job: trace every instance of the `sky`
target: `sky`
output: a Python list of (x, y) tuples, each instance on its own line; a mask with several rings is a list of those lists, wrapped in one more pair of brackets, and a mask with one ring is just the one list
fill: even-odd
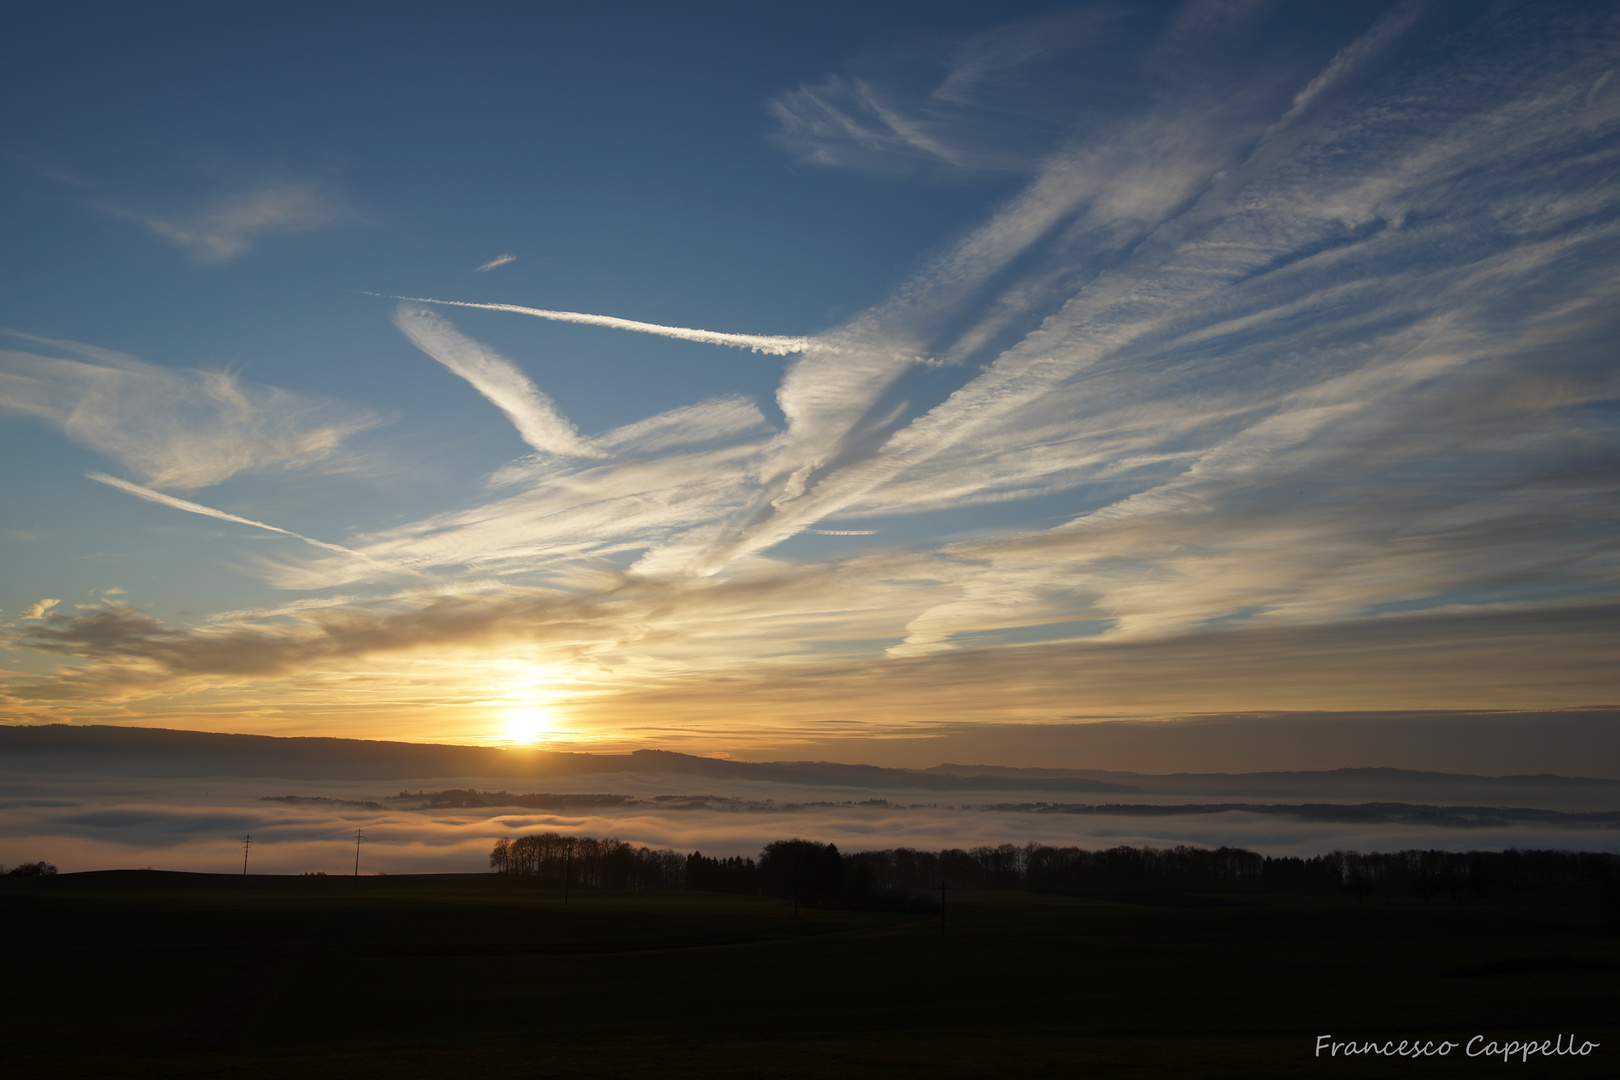
[[(110, 723), (258, 733), (790, 756), (970, 730), (991, 760), (997, 730), (1102, 719), (1410, 710), (1544, 716), (1620, 703), (1620, 377), (1620, 14), (1608, 3), (1190, 3), (593, 4), (14, 5), (0, 56), (0, 718), (16, 723)], [(1042, 765), (1042, 750), (1023, 736), (1000, 763)]]

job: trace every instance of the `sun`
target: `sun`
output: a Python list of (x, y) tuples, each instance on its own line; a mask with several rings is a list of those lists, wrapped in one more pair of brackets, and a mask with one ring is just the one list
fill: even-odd
[(545, 706), (530, 706), (513, 707), (504, 713), (504, 734), (507, 741), (513, 743), (531, 744), (539, 741), (551, 732), (552, 718)]

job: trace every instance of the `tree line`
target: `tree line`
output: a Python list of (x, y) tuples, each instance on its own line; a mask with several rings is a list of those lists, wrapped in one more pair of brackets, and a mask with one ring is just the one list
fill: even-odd
[(1389, 853), (1342, 851), (1307, 858), (1263, 856), (1247, 849), (1179, 846), (1167, 849), (1122, 846), (1101, 850), (1029, 844), (929, 852), (903, 848), (850, 855), (851, 865), (867, 867), (876, 888), (925, 888), (942, 880), (972, 889), (1021, 888), (1075, 893), (1139, 890), (1422, 896), (1505, 893), (1571, 885), (1587, 880), (1620, 880), (1620, 856), (1604, 853), (1528, 850), (1456, 852), (1416, 849)]
[(925, 909), (941, 882), (960, 889), (1022, 889), (1097, 895), (1130, 891), (1300, 893), (1461, 898), (1563, 886), (1591, 880), (1620, 881), (1620, 855), (1529, 850), (1464, 853), (1418, 849), (1389, 853), (1334, 852), (1309, 858), (1264, 856), (1242, 848), (1128, 847), (1094, 850), (1029, 843), (933, 851), (903, 848), (843, 853), (834, 845), (796, 838), (768, 843), (756, 858), (681, 855), (674, 851), (549, 832), (497, 841), (489, 862), (495, 872), (531, 877), (544, 884), (617, 889), (689, 890), (795, 898), (806, 906)]

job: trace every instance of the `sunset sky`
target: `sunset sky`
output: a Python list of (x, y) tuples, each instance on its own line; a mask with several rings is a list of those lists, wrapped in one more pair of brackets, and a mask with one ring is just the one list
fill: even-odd
[(1109, 718), (1276, 711), (1549, 710), (1620, 704), (1620, 10), (1611, 3), (999, 3), (296, 5), (18, 5), (8, 16), (0, 69), (0, 719), (437, 741), (801, 756), (911, 734)]

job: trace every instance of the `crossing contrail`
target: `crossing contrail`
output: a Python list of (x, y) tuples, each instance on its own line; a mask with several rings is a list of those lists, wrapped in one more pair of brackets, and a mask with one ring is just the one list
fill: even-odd
[(669, 326), (594, 314), (542, 309), (510, 304), (454, 301), (365, 292), (365, 295), (422, 303), (517, 313), (554, 321), (591, 325), (651, 334), (683, 340), (749, 349), (755, 352), (778, 356), (804, 352), (813, 347), (813, 338), (805, 337), (730, 333), (691, 328)]
[(247, 525), (296, 538), (314, 546), (374, 562), (369, 556), (344, 547), (310, 538), (289, 530), (222, 511), (203, 505), (164, 494), (131, 482), (98, 472), (85, 473), (88, 478), (124, 491), (144, 500), (177, 509), (229, 522)]

